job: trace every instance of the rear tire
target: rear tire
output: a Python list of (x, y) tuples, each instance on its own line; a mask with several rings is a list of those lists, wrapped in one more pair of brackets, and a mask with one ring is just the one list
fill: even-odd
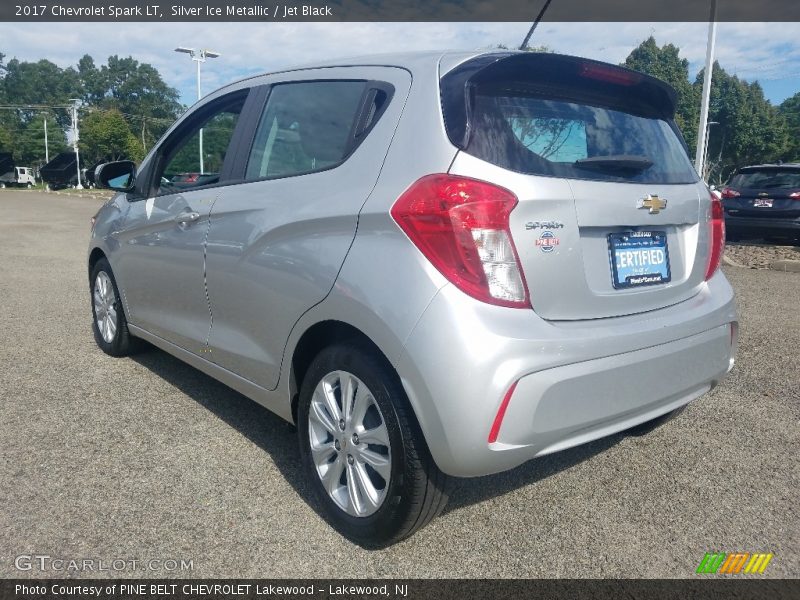
[(92, 309), (92, 327), (96, 343), (105, 353), (115, 357), (127, 356), (142, 349), (143, 343), (130, 334), (126, 317), (114, 276), (109, 263), (106, 258), (100, 258), (93, 268), (90, 279), (90, 298)]
[(384, 361), (354, 343), (344, 343), (326, 348), (313, 360), (302, 383), (298, 409), (298, 435), (304, 471), (329, 523), (345, 537), (365, 547), (385, 547), (413, 534), (440, 513), (447, 501), (448, 478), (435, 465), (398, 377)]

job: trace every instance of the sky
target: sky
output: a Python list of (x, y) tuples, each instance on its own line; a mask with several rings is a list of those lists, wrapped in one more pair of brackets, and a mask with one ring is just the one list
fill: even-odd
[[(80, 57), (87, 53), (103, 64), (109, 55), (129, 56), (157, 67), (168, 84), (180, 90), (182, 103), (189, 105), (196, 101), (196, 74), (189, 56), (172, 51), (178, 46), (208, 48), (222, 55), (203, 64), (202, 83), (204, 93), (245, 76), (332, 58), (395, 51), (449, 49), (481, 49), (503, 44), (512, 48), (519, 45), (530, 24), (524, 23), (196, 23), (0, 23), (0, 52), (29, 62), (45, 58), (63, 67), (75, 65)], [(715, 56), (727, 71), (749, 81), (760, 80), (768, 99), (776, 104), (800, 91), (800, 23), (718, 23)], [(530, 45), (546, 45), (554, 51), (619, 63), (642, 41), (652, 34), (660, 45), (674, 43), (689, 62), (692, 79), (704, 65), (708, 27), (707, 23), (545, 23), (540, 24)]]

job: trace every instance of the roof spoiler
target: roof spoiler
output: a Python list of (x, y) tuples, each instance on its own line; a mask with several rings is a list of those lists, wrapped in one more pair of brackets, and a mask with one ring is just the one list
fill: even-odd
[(548, 97), (623, 110), (645, 116), (673, 119), (678, 95), (670, 85), (654, 77), (625, 68), (585, 58), (549, 53), (515, 52), (485, 54), (464, 62), (442, 76), (440, 84), (443, 113), (448, 136), (453, 144), (462, 149), (467, 148), (471, 127), (471, 109), (476, 88), (507, 85), (511, 83), (525, 85), (526, 91)]

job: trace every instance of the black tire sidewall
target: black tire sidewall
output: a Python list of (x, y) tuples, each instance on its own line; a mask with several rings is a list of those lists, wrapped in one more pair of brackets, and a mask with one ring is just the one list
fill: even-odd
[[(306, 374), (301, 390), (298, 409), (298, 435), (304, 472), (329, 522), (346, 537), (360, 544), (380, 546), (392, 538), (405, 521), (409, 510), (407, 499), (408, 465), (406, 459), (407, 445), (394, 404), (405, 400), (404, 394), (392, 375), (379, 361), (372, 359), (355, 345), (337, 345), (325, 349), (315, 358)], [(382, 505), (374, 514), (364, 517), (352, 517), (335, 504), (324, 488), (310, 454), (309, 433), (309, 414), (311, 398), (318, 383), (326, 374), (337, 370), (347, 371), (357, 377), (370, 389), (383, 416), (390, 440), (392, 470), (388, 489)]]
[[(103, 351), (113, 356), (118, 356), (125, 353), (125, 341), (124, 336), (127, 326), (117, 285), (112, 271), (110, 265), (104, 257), (98, 261), (93, 268), (90, 280), (90, 296), (92, 316), (92, 328), (96, 342)], [(115, 297), (116, 319), (116, 331), (112, 342), (106, 342), (98, 328), (94, 302), (94, 292), (96, 280), (100, 272), (106, 273), (111, 281)]]

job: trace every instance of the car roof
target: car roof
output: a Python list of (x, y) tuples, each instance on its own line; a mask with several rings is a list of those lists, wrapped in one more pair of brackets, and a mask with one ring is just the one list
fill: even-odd
[(737, 170), (740, 172), (746, 170), (769, 169), (774, 169), (787, 168), (796, 169), (800, 168), (800, 163), (769, 163), (767, 164), (751, 165), (749, 166), (741, 167)]
[(443, 72), (465, 61), (478, 56), (495, 53), (507, 55), (516, 51), (483, 49), (485, 50), (456, 50), (420, 51), (389, 53), (381, 53), (337, 58), (292, 66), (286, 68), (255, 74), (232, 82), (216, 91), (221, 91), (241, 83), (265, 76), (322, 68), (365, 66), (384, 66), (404, 68), (412, 72), (435, 68), (441, 63)]

